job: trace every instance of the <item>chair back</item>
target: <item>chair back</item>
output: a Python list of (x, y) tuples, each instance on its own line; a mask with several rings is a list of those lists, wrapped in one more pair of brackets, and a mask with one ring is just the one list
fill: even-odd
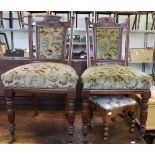
[[(65, 22), (61, 22), (60, 19), (62, 17), (49, 15), (45, 16), (38, 16), (34, 18), (30, 15), (28, 18), (29, 41), (30, 63), (31, 62), (35, 60), (36, 61), (45, 61), (66, 62), (65, 60), (67, 59), (67, 63), (71, 65), (72, 52), (73, 44), (72, 46), (73, 40), (73, 32), (74, 18), (72, 17), (70, 21)], [(36, 57), (34, 60), (33, 53), (33, 41), (34, 37), (36, 40)], [(33, 31), (35, 31), (35, 34), (33, 38), (33, 35)], [(34, 27), (33, 25), (34, 22)]]
[[(103, 17), (98, 20), (98, 22), (94, 23), (90, 22), (88, 18), (85, 18), (86, 26), (86, 38), (87, 62), (87, 66), (89, 67), (92, 65), (96, 65), (106, 63), (115, 63), (124, 65), (128, 65), (128, 56), (129, 36), (129, 19), (127, 19), (126, 23), (122, 23), (120, 24), (116, 23), (114, 18), (107, 17)], [(93, 43), (93, 59), (91, 62), (90, 53), (90, 28), (92, 29)], [(125, 41), (123, 42), (123, 37), (123, 33), (127, 33), (125, 35)], [(124, 47), (125, 47), (124, 52), (124, 56), (122, 47)], [(126, 29), (126, 31), (122, 31), (125, 29)], [(124, 42), (125, 46), (123, 46), (123, 44)]]

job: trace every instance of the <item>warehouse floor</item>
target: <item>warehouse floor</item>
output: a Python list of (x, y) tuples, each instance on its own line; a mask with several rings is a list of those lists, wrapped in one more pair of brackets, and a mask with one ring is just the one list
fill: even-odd
[[(24, 143), (29, 144), (64, 144), (68, 143), (67, 125), (67, 121), (65, 117), (64, 112), (63, 110), (40, 110), (38, 116), (34, 116), (34, 111), (30, 110), (25, 110), (20, 109), (16, 110), (16, 139), (15, 143), (20, 144)], [(112, 122), (110, 126), (109, 137), (109, 141), (105, 142), (103, 139), (103, 124), (101, 118), (95, 113), (92, 123), (92, 127), (89, 130), (88, 139), (88, 143), (95, 144), (111, 143), (112, 144), (130, 144), (134, 135), (139, 135), (138, 130), (136, 127), (136, 132), (134, 134), (130, 134), (129, 131), (130, 126), (130, 122), (128, 118), (117, 118), (115, 122)], [(8, 143), (9, 135), (8, 129), (7, 114), (5, 110), (0, 110), (0, 143), (4, 144)], [(77, 144), (81, 144), (82, 142), (82, 131), (81, 126), (82, 128), (81, 112), (76, 112), (75, 121), (75, 130), (74, 134), (73, 143)], [(135, 143), (138, 143), (145, 144), (146, 142), (142, 139)]]

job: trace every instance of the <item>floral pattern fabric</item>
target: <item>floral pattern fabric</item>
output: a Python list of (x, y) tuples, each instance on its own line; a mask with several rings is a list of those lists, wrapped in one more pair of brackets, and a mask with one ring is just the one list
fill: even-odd
[(61, 56), (62, 46), (63, 34), (64, 28), (59, 28), (43, 27), (39, 27), (39, 42), (40, 57), (46, 59), (60, 59), (63, 57)]
[(98, 105), (107, 110), (113, 109), (114, 108), (121, 107), (129, 105), (134, 105), (138, 103), (134, 100), (130, 98), (126, 97), (122, 95), (104, 95), (102, 96), (92, 96), (90, 99), (90, 101)]
[(43, 62), (39, 63), (35, 63), (23, 65), (10, 70), (0, 76), (5, 87), (22, 88), (45, 88), (64, 89), (75, 89), (78, 80), (78, 76), (74, 69), (70, 66), (65, 64), (56, 63), (48, 62)]
[(87, 69), (85, 71), (82, 75), (81, 77), (84, 85), (84, 89), (95, 89), (99, 90), (108, 89), (131, 89), (150, 89), (152, 83), (152, 79), (151, 76), (147, 75), (147, 74), (129, 67), (113, 64), (106, 64), (104, 65), (94, 66)]
[(119, 58), (119, 45), (120, 47), (119, 38), (120, 40), (119, 29), (117, 28), (97, 28), (96, 32), (97, 36), (97, 59), (114, 60), (118, 60)]

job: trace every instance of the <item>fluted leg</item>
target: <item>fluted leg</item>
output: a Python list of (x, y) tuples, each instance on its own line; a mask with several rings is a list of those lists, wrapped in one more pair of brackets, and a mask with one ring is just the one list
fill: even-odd
[(88, 99), (83, 99), (82, 104), (82, 118), (83, 124), (82, 128), (83, 134), (83, 139), (84, 143), (87, 143), (87, 136), (88, 132), (89, 120), (90, 120), (89, 117), (90, 116), (89, 113), (89, 104)]
[(68, 112), (67, 117), (68, 115), (69, 128), (68, 126), (69, 138), (69, 142), (72, 143), (73, 135), (74, 131), (74, 127), (75, 113), (75, 100), (71, 99), (68, 99), (68, 103), (66, 104), (68, 104), (67, 108)]
[(15, 124), (14, 122), (15, 118), (15, 114), (14, 99), (13, 100), (14, 96), (12, 89), (9, 89), (5, 91), (6, 99), (7, 106), (7, 110), (9, 125), (10, 137), (10, 139), (9, 143), (13, 143), (15, 140)]
[(144, 92), (142, 95), (141, 93), (142, 101), (140, 105), (140, 120), (141, 124), (140, 128), (141, 136), (142, 138), (145, 134), (145, 129), (147, 117), (147, 113), (148, 105), (147, 103), (151, 95), (151, 92), (149, 91)]

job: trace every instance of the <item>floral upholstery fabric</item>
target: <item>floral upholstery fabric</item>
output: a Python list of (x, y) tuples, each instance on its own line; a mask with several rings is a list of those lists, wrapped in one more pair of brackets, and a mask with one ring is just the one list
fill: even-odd
[(103, 65), (95, 66), (89, 68), (82, 74), (81, 78), (84, 85), (84, 89), (100, 89), (98, 90), (109, 89), (150, 89), (152, 81), (152, 80), (151, 76), (147, 75), (147, 74), (129, 67), (113, 64), (107, 64)]
[(39, 30), (39, 43), (40, 57), (46, 59), (44, 58), (53, 59), (60, 59), (61, 57), (62, 46), (63, 34), (64, 29), (60, 27), (60, 28), (43, 27), (40, 27)]
[(118, 60), (119, 58), (119, 40), (120, 38), (119, 33), (119, 29), (117, 28), (98, 28), (96, 32), (97, 38), (97, 59), (114, 60)]
[(0, 76), (5, 87), (22, 88), (22, 87), (27, 88), (45, 88), (64, 89), (75, 89), (78, 78), (78, 76), (74, 69), (70, 66), (65, 64), (56, 63), (48, 62), (44, 62), (40, 63), (35, 63), (23, 65), (10, 70)]
[(129, 105), (134, 105), (138, 103), (134, 100), (130, 98), (120, 95), (104, 95), (102, 96), (93, 96), (90, 98), (90, 102), (91, 101), (96, 104), (107, 110), (109, 109), (109, 110), (114, 108), (121, 107)]

